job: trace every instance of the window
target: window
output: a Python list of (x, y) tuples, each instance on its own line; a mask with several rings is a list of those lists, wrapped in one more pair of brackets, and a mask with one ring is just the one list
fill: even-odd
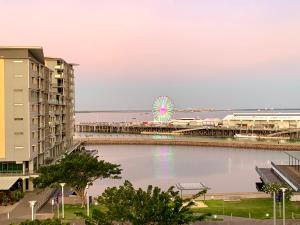
[(23, 106), (25, 104), (21, 103), (14, 103), (14, 106)]
[(15, 89), (12, 91), (17, 92), (23, 92), (23, 89)]
[(23, 63), (25, 61), (21, 60), (15, 60), (12, 62), (17, 63)]
[(24, 146), (15, 146), (15, 150), (19, 150), (24, 149)]
[(35, 152), (36, 146), (34, 145), (32, 145), (32, 152)]
[(14, 135), (23, 135), (25, 133), (21, 132), (14, 132)]
[(24, 119), (22, 118), (14, 118), (15, 121), (22, 121)]

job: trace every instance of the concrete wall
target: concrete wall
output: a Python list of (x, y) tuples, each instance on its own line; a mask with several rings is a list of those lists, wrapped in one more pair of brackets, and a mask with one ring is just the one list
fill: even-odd
[(4, 161), (15, 161), (17, 162), (28, 161), (30, 156), (30, 131), (29, 110), (28, 77), (28, 71), (29, 61), (28, 59), (18, 60), (18, 61), (11, 59), (5, 59), (4, 71), (5, 77), (5, 126), (6, 142), (5, 146), (6, 152), (6, 156)]
[(5, 94), (4, 74), (4, 59), (0, 59), (0, 159), (6, 158), (5, 157), (6, 153), (5, 148), (5, 142), (6, 144), (5, 135)]

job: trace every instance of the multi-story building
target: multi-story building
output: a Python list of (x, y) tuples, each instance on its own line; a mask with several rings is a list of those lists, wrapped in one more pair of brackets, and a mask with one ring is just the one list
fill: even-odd
[(45, 58), (46, 66), (52, 70), (53, 74), (51, 78), (51, 83), (49, 95), (50, 131), (50, 153), (49, 157), (54, 158), (59, 155), (66, 149), (71, 147), (73, 143), (74, 128), (75, 124), (74, 117), (74, 73), (73, 64), (69, 64), (61, 58)]
[(14, 186), (22, 186), (24, 191), (33, 189), (30, 177), (36, 176), (36, 172), (40, 165), (43, 165), (61, 154), (71, 146), (73, 142), (74, 112), (74, 81), (73, 66), (62, 60), (68, 75), (61, 80), (57, 78), (58, 73), (56, 69), (51, 67), (51, 60), (45, 61), (42, 47), (0, 47), (0, 190), (6, 190)]

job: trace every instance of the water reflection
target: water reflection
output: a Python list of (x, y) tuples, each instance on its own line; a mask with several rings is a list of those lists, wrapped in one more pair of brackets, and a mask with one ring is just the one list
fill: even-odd
[(168, 146), (156, 146), (156, 148), (153, 152), (153, 158), (154, 170), (155, 178), (162, 178), (167, 179), (176, 175), (174, 170), (174, 166), (173, 159), (174, 154), (172, 150), (173, 149), (168, 148)]
[(87, 148), (93, 149), (97, 148), (99, 151), (99, 156), (103, 159), (115, 163), (121, 164), (123, 170), (122, 174), (123, 180), (97, 180), (91, 190), (94, 195), (101, 193), (107, 186), (115, 186), (120, 184), (126, 179), (130, 180), (135, 186), (145, 188), (150, 184), (158, 186), (165, 189), (180, 182), (201, 182), (205, 185), (211, 188), (210, 192), (227, 192), (256, 191), (255, 182), (259, 182), (259, 178), (255, 170), (255, 166), (262, 167), (270, 167), (270, 162), (281, 163), (287, 163), (288, 158), (284, 153), (276, 151), (255, 150), (243, 149), (219, 148), (212, 148), (193, 146), (169, 146), (117, 145), (104, 145), (100, 146), (87, 146)]

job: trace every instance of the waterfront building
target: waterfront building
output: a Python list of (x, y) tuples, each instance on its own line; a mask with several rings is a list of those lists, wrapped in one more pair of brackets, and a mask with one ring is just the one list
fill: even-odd
[[(73, 144), (74, 110), (74, 77), (72, 65), (61, 60), (67, 69), (67, 78), (61, 92), (58, 87), (59, 81), (55, 76), (57, 71), (52, 68), (50, 61), (45, 61), (43, 50), (41, 47), (0, 47), (0, 190), (7, 190), (16, 185), (23, 188), (24, 191), (33, 189), (32, 183), (30, 178), (35, 177), (37, 169), (42, 165), (52, 160)], [(55, 154), (52, 153), (55, 148)]]
[(180, 119), (175, 119), (170, 121), (169, 124), (171, 124), (174, 126), (179, 127), (177, 126), (186, 127), (190, 126), (193, 127), (216, 127), (222, 124), (222, 119), (216, 118), (197, 119), (195, 118), (182, 118)]
[(235, 127), (246, 128), (273, 129), (279, 129), (277, 130), (286, 129), (293, 129), (300, 128), (300, 113), (235, 113), (231, 115), (227, 115), (223, 120), (223, 126), (226, 127)]
[(45, 65), (53, 71), (51, 78), (49, 96), (49, 123), (50, 135), (49, 158), (51, 159), (55, 158), (59, 155), (66, 149), (70, 148), (73, 144), (73, 140), (75, 123), (74, 114), (75, 110), (74, 99), (74, 73), (73, 64), (67, 63), (64, 59), (60, 58), (50, 58), (46, 57), (45, 60)]

